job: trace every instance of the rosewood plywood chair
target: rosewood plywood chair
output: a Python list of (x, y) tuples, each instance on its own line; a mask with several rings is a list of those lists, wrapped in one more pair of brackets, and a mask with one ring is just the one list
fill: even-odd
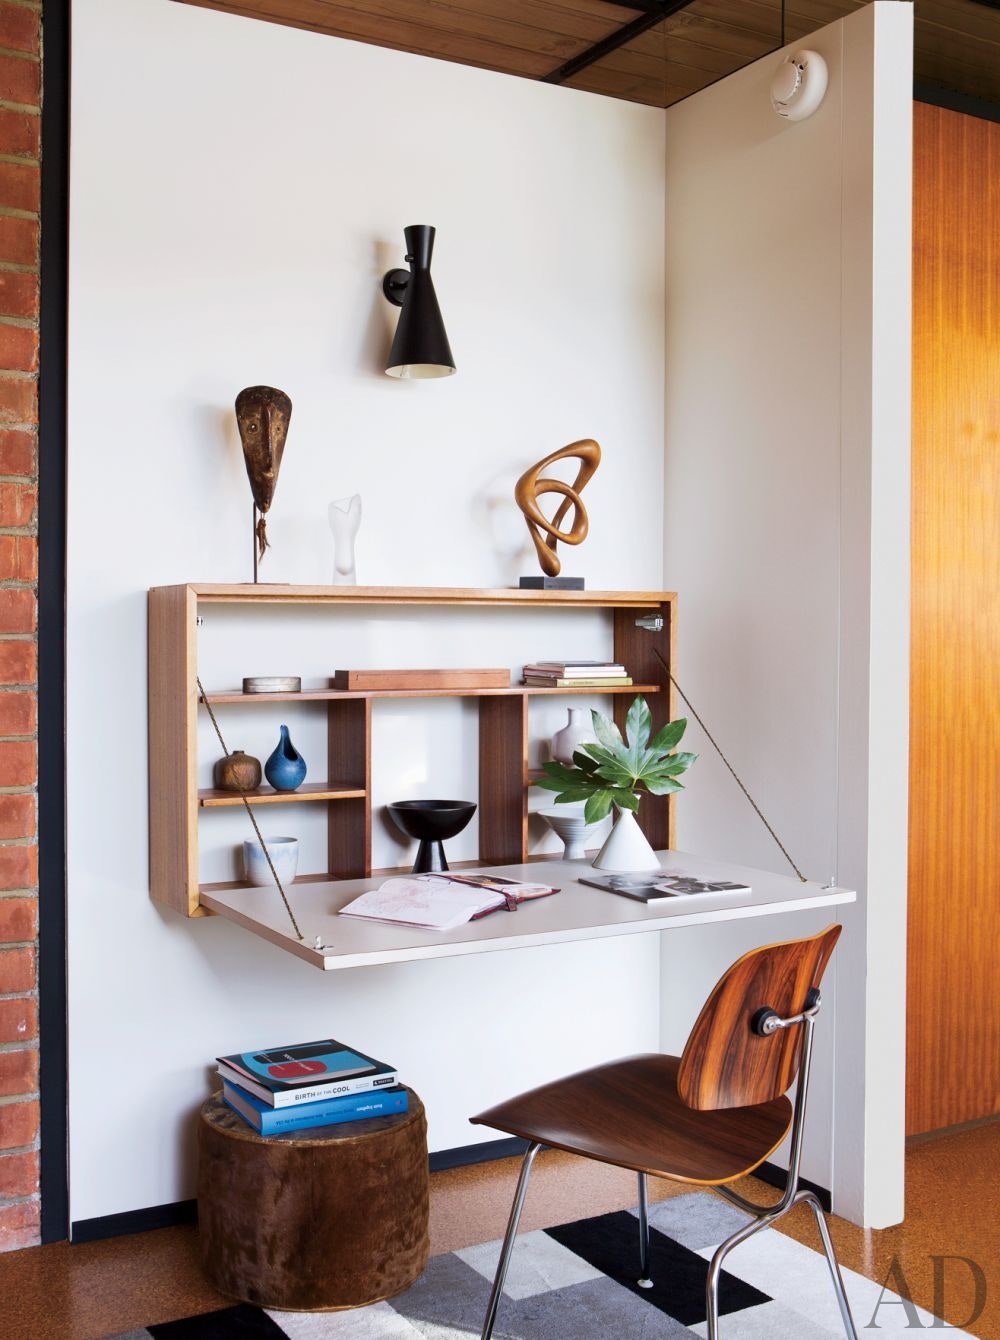
[[(471, 1119), (528, 1141), (481, 1337), (491, 1337), (534, 1157), (542, 1147), (552, 1147), (638, 1172), (640, 1286), (650, 1287), (647, 1175), (713, 1188), (751, 1217), (750, 1222), (718, 1247), (709, 1266), (706, 1287), (708, 1340), (719, 1340), (718, 1289), (723, 1258), (733, 1248), (804, 1200), (815, 1215), (847, 1336), (858, 1338), (822, 1208), (814, 1193), (798, 1185), (815, 1019), (820, 1007), (819, 985), (842, 928), (834, 924), (815, 937), (765, 946), (743, 956), (723, 975), (702, 1009), (680, 1058), (658, 1054), (638, 1055), (589, 1069), (519, 1095)], [(758, 1206), (734, 1192), (728, 1184), (752, 1171), (774, 1151), (790, 1130), (791, 1144), (786, 1190), (775, 1206)], [(794, 1103), (785, 1095), (798, 1077)]]

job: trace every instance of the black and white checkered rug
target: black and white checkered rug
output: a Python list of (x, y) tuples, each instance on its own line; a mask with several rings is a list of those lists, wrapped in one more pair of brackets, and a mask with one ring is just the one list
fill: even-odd
[[(495, 1340), (601, 1340), (617, 1335), (632, 1340), (659, 1340), (706, 1335), (704, 1293), (706, 1266), (715, 1246), (745, 1222), (745, 1216), (716, 1197), (698, 1191), (650, 1206), (653, 1289), (637, 1288), (637, 1212), (620, 1211), (518, 1236), (494, 1333)], [(493, 1242), (432, 1258), (418, 1282), (392, 1300), (349, 1311), (317, 1313), (280, 1312), (243, 1305), (127, 1333), (115, 1340), (331, 1340), (451, 1340), (479, 1336), (500, 1244)], [(766, 1229), (730, 1253), (720, 1286), (721, 1329), (724, 1340), (841, 1340), (844, 1334), (824, 1257), (776, 1231)], [(890, 1334), (935, 1326), (933, 1315), (854, 1272), (843, 1271), (859, 1333), (871, 1328)], [(965, 1337), (972, 1333), (948, 1327), (950, 1336)]]

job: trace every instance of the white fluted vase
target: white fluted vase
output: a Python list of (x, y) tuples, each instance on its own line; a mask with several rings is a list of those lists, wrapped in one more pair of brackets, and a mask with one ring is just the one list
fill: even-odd
[(646, 872), (660, 869), (660, 862), (654, 850), (639, 826), (635, 815), (630, 809), (619, 810), (619, 815), (607, 839), (592, 864), (595, 868), (612, 872)]

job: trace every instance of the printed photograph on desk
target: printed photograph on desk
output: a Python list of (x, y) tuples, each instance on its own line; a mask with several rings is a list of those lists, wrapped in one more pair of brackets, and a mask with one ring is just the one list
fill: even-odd
[(698, 902), (714, 900), (724, 895), (736, 899), (749, 897), (752, 891), (748, 885), (727, 881), (710, 881), (675, 872), (663, 871), (658, 874), (644, 872), (580, 876), (581, 883), (648, 904), (682, 902), (688, 905)]
[(376, 889), (365, 892), (341, 909), (339, 914), (426, 929), (447, 931), (500, 910), (515, 911), (521, 902), (559, 892), (555, 886), (484, 875), (461, 875), (450, 873), (422, 874), (388, 878)]

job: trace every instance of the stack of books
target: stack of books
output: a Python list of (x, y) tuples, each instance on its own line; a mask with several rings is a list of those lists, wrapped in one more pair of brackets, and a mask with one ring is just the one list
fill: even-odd
[(624, 665), (611, 661), (576, 660), (572, 661), (540, 661), (523, 666), (523, 681), (525, 685), (541, 687), (560, 688), (606, 687), (629, 686), (633, 682)]
[(218, 1072), (223, 1081), (223, 1101), (260, 1134), (269, 1135), (403, 1113), (408, 1109), (408, 1090), (399, 1084), (396, 1069), (330, 1038), (310, 1043), (217, 1057)]

